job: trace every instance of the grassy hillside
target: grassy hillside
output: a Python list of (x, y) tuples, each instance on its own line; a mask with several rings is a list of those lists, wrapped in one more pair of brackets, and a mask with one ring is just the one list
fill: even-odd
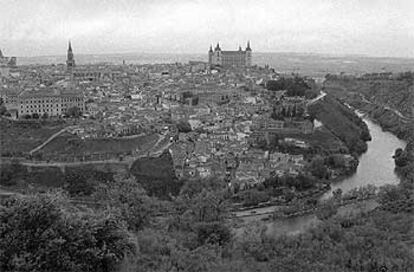
[(350, 94), (362, 94), (366, 99), (375, 104), (388, 106), (399, 111), (406, 116), (411, 116), (414, 97), (414, 91), (412, 82), (409, 80), (400, 79), (388, 80), (358, 80), (350, 78), (331, 78), (326, 81), (324, 86), (328, 92), (340, 97), (348, 96)]
[(65, 123), (53, 123), (31, 122), (16, 122), (1, 118), (0, 121), (0, 146), (1, 156), (23, 156), (31, 150), (41, 144), (52, 135), (65, 127)]
[(369, 131), (366, 125), (356, 114), (330, 95), (327, 95), (325, 98), (310, 106), (309, 111), (310, 115), (322, 122), (324, 126), (332, 132), (336, 136), (343, 141), (350, 151), (351, 153), (360, 154), (368, 149), (365, 141), (370, 139)]
[(42, 149), (42, 153), (46, 155), (68, 155), (66, 156), (80, 155), (114, 153), (123, 153), (135, 151), (135, 150), (144, 151), (152, 146), (156, 142), (158, 138), (156, 134), (128, 139), (102, 138), (92, 139), (82, 139), (74, 135), (67, 133), (65, 133), (56, 138)]
[(166, 152), (157, 158), (151, 158), (151, 157), (139, 159), (133, 163), (130, 170), (131, 174), (135, 176), (139, 182), (147, 192), (150, 195), (159, 197), (163, 199), (169, 199), (170, 194), (175, 195), (179, 192), (182, 184), (178, 180), (175, 175), (175, 172), (173, 166), (173, 161), (170, 153)]
[(356, 108), (368, 113), (371, 118), (379, 123), (383, 129), (391, 132), (403, 139), (409, 139), (411, 132), (409, 127), (411, 122), (410, 118), (413, 117), (414, 103), (414, 88), (412, 80), (407, 79), (379, 80), (359, 80), (349, 77), (328, 77), (328, 80), (324, 82), (326, 92), (351, 105)]

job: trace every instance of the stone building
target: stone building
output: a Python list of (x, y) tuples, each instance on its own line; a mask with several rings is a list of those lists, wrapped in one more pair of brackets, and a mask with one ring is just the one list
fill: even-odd
[(76, 90), (45, 89), (40, 90), (26, 90), (17, 95), (10, 95), (5, 98), (5, 104), (8, 111), (16, 111), (17, 114), (13, 117), (19, 118), (28, 115), (38, 114), (40, 116), (46, 115), (50, 117), (53, 116), (62, 116), (69, 108), (76, 107), (83, 113), (85, 109), (84, 97), (82, 93)]
[(220, 47), (218, 42), (214, 50), (211, 45), (208, 54), (208, 61), (210, 66), (233, 67), (250, 67), (252, 62), (252, 50), (250, 46), (250, 42), (248, 42), (245, 51), (240, 46), (238, 51), (223, 51)]

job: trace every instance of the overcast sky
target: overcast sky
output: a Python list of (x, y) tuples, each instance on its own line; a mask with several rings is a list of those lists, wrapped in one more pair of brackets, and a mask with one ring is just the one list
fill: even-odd
[(414, 0), (240, 0), (74, 0), (0, 0), (0, 47), (6, 55), (28, 56), (66, 54), (67, 42), (71, 38), (75, 54), (140, 52), (155, 53), (206, 53), (210, 44), (219, 41), (223, 49), (230, 50), (237, 49), (240, 43), (244, 48), (247, 40), (251, 40), (253, 51), (260, 52), (306, 52), (336, 54), (364, 54), (373, 56), (414, 57)]

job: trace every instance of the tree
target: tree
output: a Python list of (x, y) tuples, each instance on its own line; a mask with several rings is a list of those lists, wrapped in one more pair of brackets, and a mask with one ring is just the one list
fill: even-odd
[(102, 184), (98, 187), (96, 192), (94, 193), (94, 197), (97, 202), (104, 203), (118, 210), (123, 219), (128, 224), (128, 228), (135, 231), (142, 229), (149, 224), (152, 215), (155, 211), (154, 201), (149, 197), (147, 196), (145, 192), (135, 180), (134, 178), (122, 178), (112, 183)]
[(256, 189), (250, 189), (252, 190), (247, 190), (240, 193), (239, 192), (241, 200), (242, 199), (244, 207), (245, 206), (253, 206), (259, 204), (259, 203), (268, 201), (270, 198), (270, 197), (267, 192), (259, 191)]
[(65, 186), (65, 190), (72, 196), (88, 196), (95, 192), (95, 188), (98, 183), (109, 183), (114, 181), (112, 172), (105, 172), (96, 170), (91, 167), (86, 167), (84, 168), (79, 168), (69, 169), (66, 173), (64, 178)]
[(135, 253), (135, 245), (131, 243), (124, 223), (108, 212), (92, 212), (85, 210), (81, 212), (67, 202), (66, 197), (59, 193), (50, 193), (20, 197), (13, 197), (6, 200), (0, 210), (0, 258), (0, 271), (97, 271), (102, 272), (117, 271), (119, 265), (126, 255)]
[(324, 220), (328, 219), (337, 213), (337, 208), (332, 201), (329, 201), (325, 203), (320, 205), (317, 210), (316, 213), (316, 215), (320, 220)]
[(395, 165), (399, 167), (403, 167), (409, 164), (410, 159), (409, 158), (408, 154), (403, 149), (399, 148), (395, 150), (395, 153), (393, 157), (395, 162)]
[(70, 117), (77, 118), (79, 118), (80, 117), (82, 113), (78, 107), (75, 106), (73, 107), (68, 108), (65, 114)]
[(212, 244), (216, 244), (223, 245), (227, 243), (231, 238), (231, 233), (229, 228), (225, 225), (220, 222), (201, 222), (203, 223), (198, 223), (196, 226), (197, 234), (199, 245), (203, 245), (207, 243)]
[(186, 133), (191, 132), (191, 126), (188, 122), (184, 120), (180, 120), (177, 124), (177, 128), (179, 132)]
[(203, 190), (214, 191), (220, 191), (226, 189), (227, 185), (223, 180), (216, 177), (209, 177), (211, 178), (199, 179), (190, 179), (186, 181), (185, 182), (182, 187), (180, 193), (180, 195), (185, 196), (192, 198), (196, 196), (202, 192)]
[(324, 159), (320, 156), (315, 156), (312, 160), (309, 166), (309, 170), (313, 176), (320, 178), (325, 178), (328, 172), (326, 167), (324, 164)]
[(378, 194), (378, 202), (382, 204), (387, 204), (385, 203), (393, 202), (404, 199), (406, 198), (404, 193), (402, 189), (400, 187), (393, 185), (385, 185), (381, 187), (380, 188)]
[(7, 111), (7, 109), (4, 104), (1, 104), (0, 107), (0, 116), (5, 114)]
[(333, 197), (336, 201), (340, 201), (342, 197), (342, 193), (343, 193), (341, 188), (339, 188), (337, 189), (332, 192), (333, 196)]

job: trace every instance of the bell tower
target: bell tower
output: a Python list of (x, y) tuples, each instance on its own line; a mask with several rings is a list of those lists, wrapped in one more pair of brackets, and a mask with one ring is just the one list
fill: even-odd
[(74, 56), (71, 45), (71, 42), (69, 41), (68, 49), (67, 54), (67, 58), (66, 62), (67, 66), (67, 70), (70, 72), (72, 72), (72, 71), (75, 66), (75, 61)]
[(245, 49), (246, 53), (246, 58), (245, 63), (246, 67), (250, 67), (252, 63), (252, 50), (250, 46), (250, 41), (248, 41), (247, 44), (246, 51)]
[(213, 54), (214, 54), (213, 52), (212, 45), (210, 45), (210, 48), (208, 52), (208, 61), (210, 66), (212, 66), (213, 58)]

